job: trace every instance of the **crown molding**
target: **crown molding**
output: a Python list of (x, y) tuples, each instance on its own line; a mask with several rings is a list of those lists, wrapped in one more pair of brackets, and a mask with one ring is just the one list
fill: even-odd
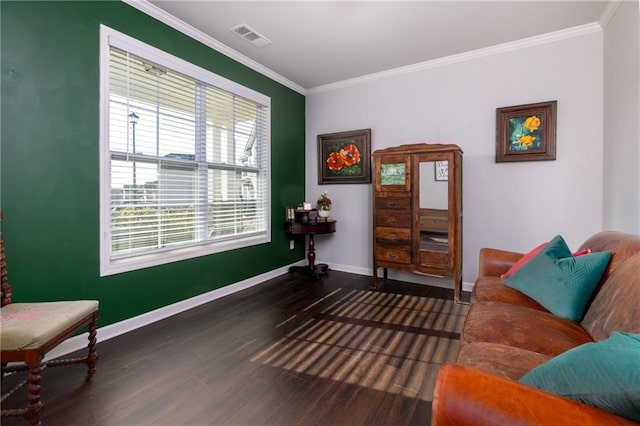
[(379, 80), (453, 64), (477, 59), (549, 43), (603, 31), (599, 23), (596, 22), (523, 39), (445, 57), (397, 68), (342, 81), (312, 88), (306, 90), (306, 94), (310, 95), (335, 90)]
[(609, 0), (609, 1), (598, 22), (602, 29), (605, 29), (617, 11), (623, 0)]
[(623, 0), (610, 0), (598, 22), (583, 25), (497, 45), (419, 63), (354, 78), (307, 89), (287, 79), (281, 75), (244, 55), (145, 0), (121, 0), (125, 3), (162, 22), (236, 61), (293, 90), (305, 96), (335, 90), (379, 80), (472, 60), (571, 38), (598, 32), (602, 32), (616, 12)]
[(226, 56), (283, 85), (305, 96), (307, 91), (301, 86), (289, 80), (272, 70), (249, 58), (183, 21), (168, 13), (156, 6), (146, 0), (121, 0), (125, 3), (158, 20), (181, 32)]

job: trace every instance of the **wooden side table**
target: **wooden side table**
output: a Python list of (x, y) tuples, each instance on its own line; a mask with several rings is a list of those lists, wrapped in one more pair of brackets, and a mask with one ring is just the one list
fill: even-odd
[(335, 233), (336, 229), (336, 220), (320, 221), (313, 220), (306, 222), (288, 221), (285, 225), (287, 233), (292, 236), (309, 236), (307, 260), (308, 258), (308, 265), (304, 266), (293, 266), (289, 268), (289, 273), (297, 272), (301, 272), (313, 277), (318, 280), (328, 273), (328, 264), (315, 264), (315, 257), (316, 259), (315, 248), (314, 235), (319, 234)]

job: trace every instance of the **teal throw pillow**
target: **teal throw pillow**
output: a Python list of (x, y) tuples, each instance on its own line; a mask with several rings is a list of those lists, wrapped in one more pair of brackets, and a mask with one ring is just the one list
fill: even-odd
[(521, 383), (541, 389), (548, 392), (579, 401), (636, 421), (640, 421), (640, 334), (615, 332), (607, 339), (598, 343), (587, 343), (572, 349), (536, 367), (520, 379)]
[(582, 319), (586, 305), (600, 280), (609, 262), (611, 256), (610, 252), (597, 252), (574, 257), (563, 238), (558, 235), (551, 240), (540, 252), (504, 281), (506, 285), (518, 290), (536, 301), (555, 315), (577, 321)]

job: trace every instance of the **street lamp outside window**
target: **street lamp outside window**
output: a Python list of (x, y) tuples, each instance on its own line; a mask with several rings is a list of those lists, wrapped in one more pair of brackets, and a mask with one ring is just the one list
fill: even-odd
[(133, 167), (133, 186), (134, 202), (137, 201), (137, 194), (138, 192), (137, 187), (136, 164), (135, 156), (136, 152), (136, 131), (135, 127), (138, 121), (139, 117), (134, 111), (129, 114), (129, 120), (132, 126), (132, 152), (134, 155), (132, 167)]

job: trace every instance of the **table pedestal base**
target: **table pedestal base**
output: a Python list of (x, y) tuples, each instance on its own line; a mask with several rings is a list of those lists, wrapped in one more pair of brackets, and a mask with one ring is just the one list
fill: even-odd
[(289, 267), (289, 273), (299, 272), (305, 274), (318, 280), (324, 276), (328, 274), (328, 264), (314, 264), (316, 265), (295, 266)]
[(307, 256), (308, 262), (308, 266), (294, 266), (290, 267), (289, 272), (301, 272), (313, 277), (317, 280), (321, 279), (324, 275), (328, 274), (328, 264), (315, 264), (315, 257), (316, 259), (315, 251), (314, 234), (309, 234), (308, 252)]

